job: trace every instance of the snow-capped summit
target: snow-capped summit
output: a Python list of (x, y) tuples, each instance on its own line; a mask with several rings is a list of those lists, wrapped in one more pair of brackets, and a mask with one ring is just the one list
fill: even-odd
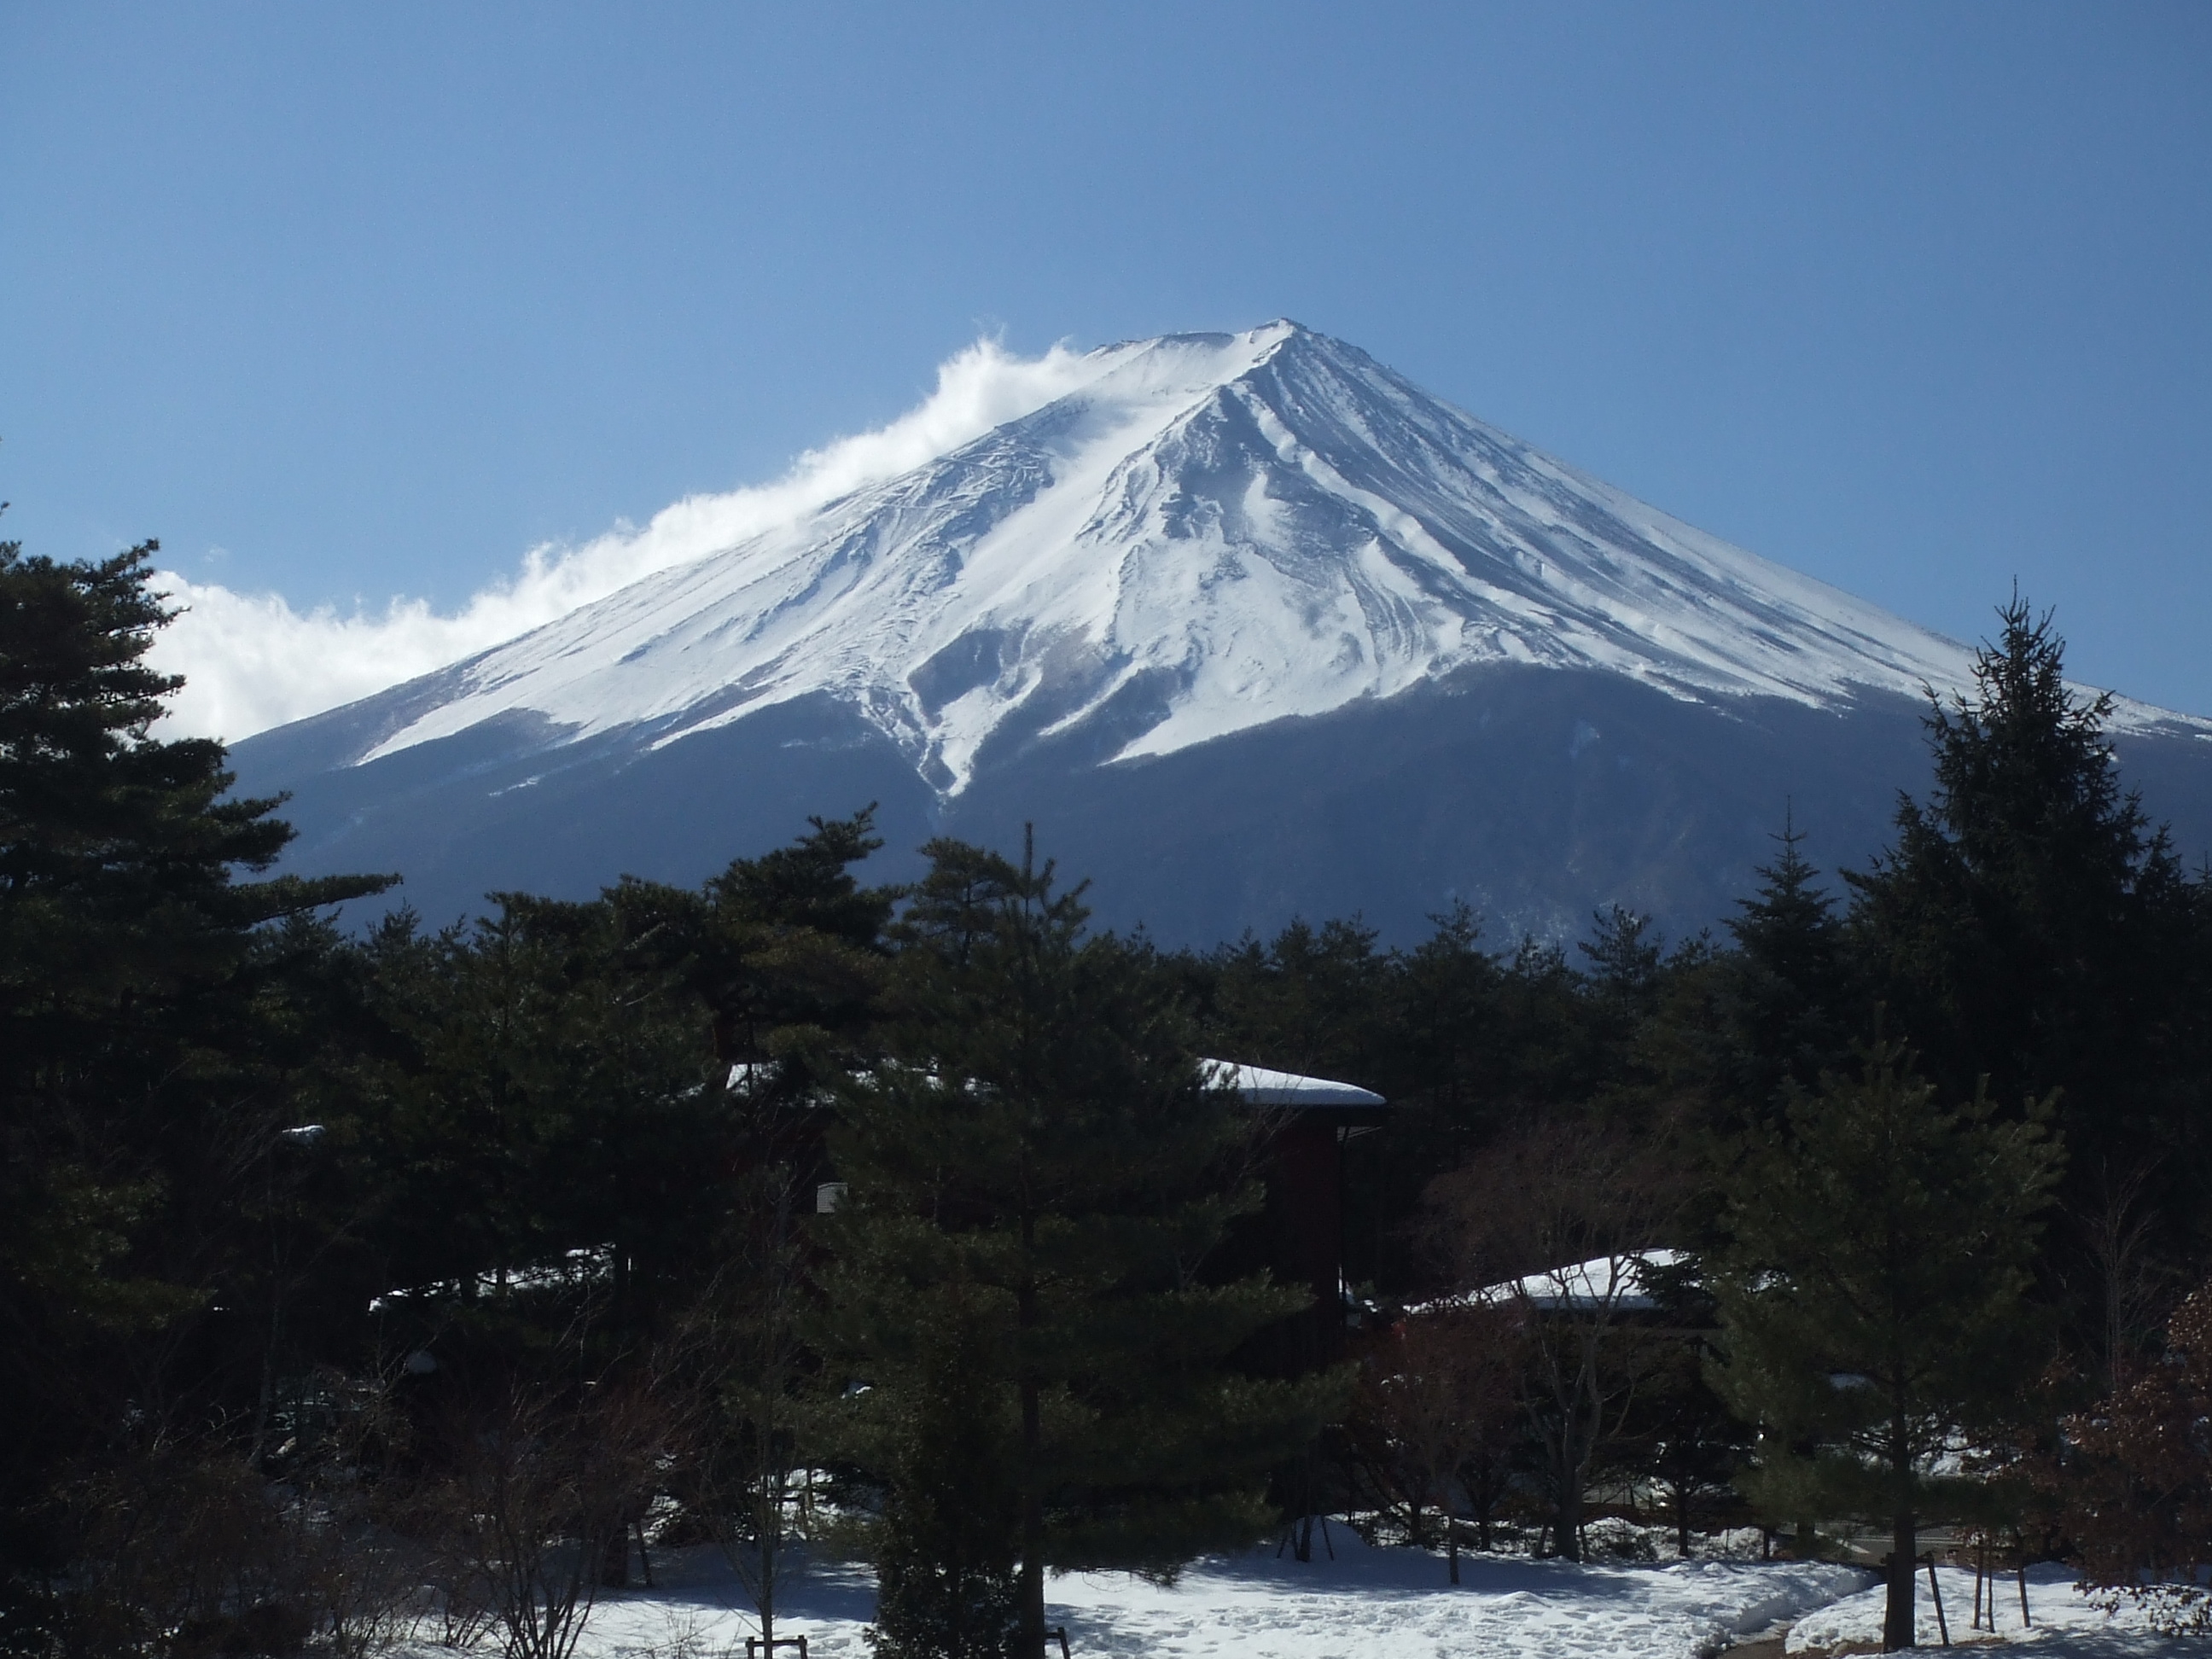
[(810, 692), (828, 692), (863, 709), (943, 793), (966, 787), (995, 738), (1049, 736), (1092, 720), (1113, 721), (1115, 759), (1164, 754), (1288, 715), (1315, 715), (1487, 661), (1609, 670), (1690, 699), (1765, 693), (1812, 704), (1961, 680), (1966, 653), (1953, 642), (1672, 520), (1430, 396), (1350, 346), (1283, 320), (1237, 335), (1175, 336), (1098, 349), (1081, 387), (923, 465), (694, 562), (664, 572), (461, 665), (448, 696), (366, 752), (370, 760), (516, 710), (540, 715), (550, 744), (636, 726), (664, 744)]
[[(1314, 835), (1311, 781), (1415, 748), (1460, 756), (1443, 774), (1401, 770), (1358, 786), (1357, 811), (1437, 811), (1437, 790), (1475, 791), (1449, 821), (1422, 828), (1436, 871), (1405, 870), (1413, 915), (1458, 894), (1557, 927), (1593, 895), (1639, 901), (1662, 859), (1692, 860), (1686, 893), (1642, 903), (1679, 919), (1741, 887), (1788, 796), (1808, 809), (1830, 788), (1863, 849), (1918, 757), (1917, 711), (1925, 690), (1963, 688), (1971, 659), (1965, 647), (1677, 521), (1431, 396), (1348, 344), (1282, 320), (1239, 334), (1178, 335), (1100, 348), (1053, 382), (1053, 399), (913, 467), (630, 586), (451, 668), (240, 745), (244, 772), (295, 789), (320, 861), (358, 860), (387, 841), (403, 869), (465, 832), (394, 806), (390, 791), (435, 789), (494, 872), (552, 833), (507, 796), (571, 792), (591, 823), (635, 811), (639, 779), (727, 769), (744, 823), (908, 796), (929, 825), (998, 824), (1097, 796), (1064, 834), (1141, 842), (1164, 832), (1127, 822), (1132, 811), (1188, 818), (1191, 798), (1232, 775), (1255, 824), (1209, 851), (1246, 921), (1322, 908), (1316, 874), (1256, 876), (1252, 836)], [(1498, 749), (1541, 708), (1547, 744), (1583, 770), (1535, 805), (1529, 756)], [(2122, 732), (2196, 742), (2212, 725), (2131, 703), (2117, 710)], [(676, 829), (662, 823), (614, 832), (592, 856), (640, 868)], [(1510, 878), (1477, 857), (1472, 812), (1491, 814), (1490, 836), (1526, 838)], [(1859, 743), (1851, 778), (1818, 769), (1848, 716), (1887, 735)], [(789, 783), (789, 750), (878, 757)], [(742, 836), (712, 817), (690, 826), (683, 866)], [(1726, 816), (1728, 853), (1699, 848), (1683, 813)], [(1690, 769), (1732, 745), (1727, 775), (1690, 787)], [(858, 801), (767, 799), (777, 788), (859, 794)], [(1303, 817), (1281, 816), (1291, 775), (1305, 776)], [(1540, 877), (1558, 890), (1537, 903), (1512, 896)], [(1601, 742), (1611, 772), (1591, 772), (1583, 757)]]

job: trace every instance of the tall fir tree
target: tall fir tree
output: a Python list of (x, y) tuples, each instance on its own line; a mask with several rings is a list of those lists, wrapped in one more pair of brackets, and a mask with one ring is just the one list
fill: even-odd
[[(1257, 1279), (1209, 1284), (1203, 1266), (1234, 1218), (1255, 1206), (1253, 1126), (1236, 1096), (1210, 1082), (1192, 1053), (1190, 1029), (1140, 952), (1109, 936), (1085, 937), (1079, 892), (1055, 892), (1052, 870), (942, 841), (903, 920), (898, 1018), (885, 1060), (849, 1087), (830, 1150), (848, 1193), (821, 1232), (834, 1254), (825, 1334), (836, 1365), (871, 1386), (852, 1396), (854, 1433), (896, 1444), (901, 1425), (933, 1423), (928, 1407), (948, 1351), (970, 1370), (957, 1384), (975, 1425), (998, 1424), (1003, 1438), (984, 1463), (1003, 1470), (1004, 1532), (1018, 1562), (1017, 1652), (1030, 1659), (1042, 1652), (1047, 1568), (1114, 1568), (1167, 1574), (1199, 1553), (1249, 1542), (1272, 1522), (1262, 1493), (1268, 1468), (1310, 1440), (1334, 1407), (1348, 1379), (1263, 1380), (1239, 1373), (1231, 1358), (1253, 1334), (1295, 1311), (1305, 1296)], [(878, 1459), (892, 1486), (895, 1516), (934, 1500), (900, 1487), (901, 1470), (943, 1467), (920, 1453)]]
[(1854, 1024), (1863, 1024), (1870, 1009), (1857, 1008), (1836, 897), (1819, 885), (1819, 872), (1800, 849), (1806, 837), (1790, 821), (1776, 837), (1781, 849), (1772, 862), (1758, 869), (1761, 886), (1725, 924), (1736, 948), (1717, 964), (1717, 1082), (1723, 1127), (1738, 1130), (1753, 1121), (1778, 1121), (1787, 1087), (1813, 1088), (1822, 1073), (1847, 1061)]
[(2193, 1211), (2209, 1168), (2203, 1127), (2212, 1088), (2212, 932), (2206, 896), (2122, 781), (2106, 726), (2112, 699), (2076, 696), (2063, 678), (2063, 640), (2017, 596), (2000, 611), (2000, 636), (1976, 653), (1973, 696), (1934, 703), (1927, 720), (1936, 781), (1925, 802), (1900, 798), (1894, 845), (1867, 871), (1850, 872), (1852, 943), (1891, 1023), (1923, 1051), (1928, 1073), (1953, 1097), (1972, 1094), (1980, 1079), (2005, 1109), (2054, 1093), (2077, 1184), (2104, 1170), (2160, 1166), (2168, 1215)]

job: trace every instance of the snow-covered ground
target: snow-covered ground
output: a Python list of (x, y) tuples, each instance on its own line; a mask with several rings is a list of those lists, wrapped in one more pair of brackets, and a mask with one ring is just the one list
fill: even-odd
[[(1589, 1565), (1483, 1556), (1463, 1557), (1462, 1586), (1449, 1586), (1442, 1558), (1413, 1550), (1369, 1548), (1341, 1527), (1332, 1529), (1333, 1560), (1316, 1534), (1312, 1563), (1266, 1551), (1200, 1563), (1170, 1589), (1113, 1574), (1063, 1576), (1048, 1583), (1050, 1621), (1066, 1625), (1073, 1656), (1237, 1656), (1241, 1659), (1437, 1659), (1479, 1655), (1487, 1659), (1575, 1659), (1599, 1656), (1693, 1659), (1859, 1589), (1869, 1575), (1832, 1565), (1701, 1560), (1663, 1565)], [(655, 1562), (661, 1589), (623, 1595), (599, 1606), (578, 1652), (580, 1659), (705, 1659), (742, 1646), (755, 1628), (741, 1596), (709, 1552), (691, 1552)], [(863, 1659), (873, 1589), (864, 1570), (834, 1566), (816, 1571), (790, 1594), (777, 1633), (808, 1636), (811, 1656)]]
[[(1938, 1576), (1951, 1643), (2020, 1644), (2048, 1659), (2102, 1659), (2203, 1653), (2204, 1640), (2162, 1637), (2149, 1630), (2141, 1613), (2129, 1606), (2108, 1615), (2098, 1596), (2085, 1596), (2075, 1589), (2073, 1572), (2063, 1565), (2045, 1565), (2028, 1570), (2029, 1626), (2022, 1623), (2017, 1580), (2002, 1577), (1996, 1581), (1993, 1632), (1985, 1616), (1982, 1630), (1972, 1630), (1973, 1575), (1964, 1569), (1939, 1568)], [(1815, 1655), (1848, 1646), (1859, 1650), (1879, 1645), (1885, 1599), (1884, 1588), (1876, 1585), (1808, 1613), (1792, 1626), (1785, 1651)], [(1917, 1583), (1916, 1640), (1923, 1646), (1934, 1646), (1941, 1639), (1936, 1612), (1923, 1570)]]

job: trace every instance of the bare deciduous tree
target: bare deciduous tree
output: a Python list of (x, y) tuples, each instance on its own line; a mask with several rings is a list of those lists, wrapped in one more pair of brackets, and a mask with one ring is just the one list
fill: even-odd
[(2085, 1247), (2095, 1282), (2097, 1306), (2103, 1319), (2098, 1334), (2107, 1390), (2117, 1391), (2125, 1385), (2145, 1338), (2154, 1328), (2166, 1282), (2151, 1255), (2158, 1219), (2155, 1207), (2148, 1200), (2148, 1171), (2141, 1166), (2117, 1173), (2107, 1162), (2100, 1165), (2089, 1200), (2071, 1210), (2071, 1218)]
[(1468, 1168), (1438, 1178), (1429, 1189), (1435, 1241), (1465, 1297), (1516, 1310), (1525, 1334), (1523, 1408), (1544, 1449), (1554, 1502), (1554, 1548), (1579, 1560), (1583, 1508), (1593, 1467), (1626, 1426), (1638, 1384), (1656, 1358), (1636, 1316), (1644, 1301), (1638, 1271), (1647, 1252), (1662, 1243), (1676, 1202), (1674, 1180), (1647, 1148), (1595, 1125), (1569, 1121), (1539, 1125), (1489, 1149)]
[(1510, 1304), (1466, 1301), (1416, 1310), (1391, 1328), (1366, 1354), (1352, 1419), (1353, 1435), (1369, 1468), (1406, 1511), (1409, 1541), (1423, 1547), (1430, 1542), (1427, 1517), (1433, 1508), (1441, 1516), (1452, 1584), (1460, 1583), (1459, 1539), (1454, 1486), (1474, 1486), (1481, 1547), (1488, 1547), (1495, 1468), (1520, 1413), (1524, 1336), (1522, 1310)]
[(563, 1388), (509, 1381), (481, 1401), (454, 1405), (443, 1425), (439, 1463), (444, 1473), (428, 1489), (422, 1512), (437, 1559), (434, 1583), (463, 1625), (487, 1608), (507, 1659), (569, 1659), (590, 1616), (610, 1544), (621, 1539), (671, 1431), (666, 1410), (648, 1382), (611, 1380)]

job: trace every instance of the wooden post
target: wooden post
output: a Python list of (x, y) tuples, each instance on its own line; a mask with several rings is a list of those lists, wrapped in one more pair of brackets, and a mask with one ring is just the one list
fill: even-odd
[(1932, 1595), (1938, 1621), (1941, 1645), (1947, 1647), (1951, 1646), (1936, 1571), (1936, 1559), (1933, 1552), (1923, 1558), (1927, 1565), (1930, 1582)]
[(2033, 1629), (2032, 1618), (2030, 1614), (2025, 1570), (2025, 1552), (2023, 1547), (2018, 1570), (2018, 1582), (2023, 1626)]
[[(1984, 1580), (1987, 1553), (1986, 1540), (1978, 1543), (1975, 1559), (1975, 1577), (1973, 1611), (1970, 1629), (1980, 1630), (1984, 1595)], [(1990, 1630), (1995, 1631), (1993, 1605), (1991, 1610)]]
[(1057, 1638), (1062, 1659), (1070, 1659), (1070, 1645), (1065, 1626), (1054, 1628), (1051, 1633)]

